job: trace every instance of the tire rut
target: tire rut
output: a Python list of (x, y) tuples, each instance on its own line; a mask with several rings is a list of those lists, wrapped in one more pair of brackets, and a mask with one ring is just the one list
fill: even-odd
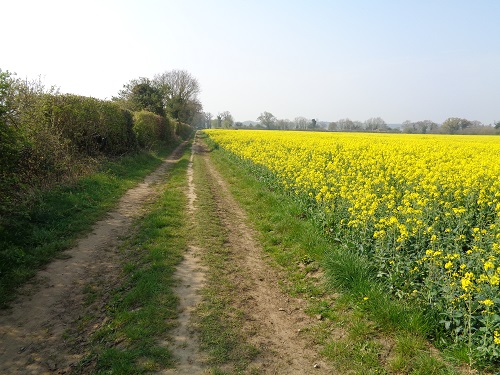
[(279, 287), (280, 277), (277, 270), (270, 266), (264, 258), (264, 252), (257, 240), (257, 235), (250, 227), (245, 213), (230, 193), (227, 183), (213, 165), (207, 153), (202, 156), (207, 173), (212, 182), (218, 213), (228, 232), (228, 245), (232, 252), (232, 261), (236, 262), (240, 273), (235, 276), (238, 299), (235, 303), (240, 311), (245, 311), (246, 317), (244, 332), (253, 332), (248, 337), (249, 342), (260, 349), (260, 356), (248, 367), (256, 369), (262, 374), (336, 374), (323, 360), (312, 342), (300, 332), (318, 322), (304, 313), (305, 301), (285, 295)]

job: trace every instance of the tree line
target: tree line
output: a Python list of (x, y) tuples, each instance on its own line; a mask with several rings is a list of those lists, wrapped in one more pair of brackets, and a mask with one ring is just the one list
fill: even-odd
[(192, 124), (202, 111), (202, 106), (198, 99), (199, 87), (198, 81), (186, 71), (174, 70), (157, 75), (153, 79), (141, 78), (126, 83), (113, 100), (103, 100), (71, 94), (61, 94), (56, 86), (46, 88), (40, 80), (27, 81), (17, 78), (15, 74), (0, 69), (0, 233), (4, 222), (17, 212), (20, 206), (30, 200), (36, 191), (47, 189), (57, 184), (73, 181), (79, 177), (94, 170), (107, 159), (174, 143), (189, 136), (192, 131)]
[(247, 128), (277, 130), (300, 130), (323, 131), (362, 132), (384, 132), (418, 134), (500, 134), (500, 121), (496, 121), (492, 124), (486, 125), (478, 121), (471, 121), (463, 118), (451, 117), (447, 119), (441, 124), (436, 123), (430, 120), (426, 120), (413, 122), (408, 120), (396, 127), (390, 126), (380, 117), (373, 117), (366, 120), (364, 122), (352, 120), (348, 118), (343, 118), (333, 122), (320, 121), (316, 119), (310, 119), (303, 117), (297, 117), (293, 120), (285, 119), (279, 119), (271, 113), (266, 111), (262, 112), (255, 122), (235, 122), (230, 112), (226, 111), (218, 114), (213, 120), (210, 114), (205, 114), (207, 120), (197, 124), (200, 128)]

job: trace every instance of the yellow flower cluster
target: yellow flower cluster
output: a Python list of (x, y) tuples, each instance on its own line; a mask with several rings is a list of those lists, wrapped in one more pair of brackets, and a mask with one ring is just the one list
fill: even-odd
[[(208, 130), (208, 134), (220, 147), (273, 173), (285, 190), (304, 199), (323, 213), (324, 225), (335, 237), (346, 243), (353, 243), (371, 258), (399, 296), (420, 296), (431, 306), (439, 306), (443, 310), (470, 307), (472, 302), (478, 314), (486, 313), (500, 316), (500, 138), (492, 136), (464, 136), (296, 132)], [(491, 342), (499, 343), (493, 332), (500, 331), (500, 323), (498, 327), (490, 327)]]

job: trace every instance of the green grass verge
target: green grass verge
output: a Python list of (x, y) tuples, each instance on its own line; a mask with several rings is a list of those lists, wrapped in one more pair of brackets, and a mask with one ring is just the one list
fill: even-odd
[[(439, 354), (428, 345), (427, 339), (434, 329), (434, 319), (425, 315), (421, 310), (402, 301), (392, 300), (377, 283), (369, 264), (361, 258), (345, 251), (322, 234), (309, 210), (303, 203), (281, 192), (270, 180), (269, 175), (223, 151), (214, 146), (212, 159), (223, 176), (229, 181), (232, 192), (246, 211), (255, 228), (261, 233), (261, 241), (264, 248), (280, 266), (286, 269), (289, 276), (284, 288), (293, 295), (299, 295), (311, 301), (308, 313), (322, 316), (326, 322), (313, 332), (317, 341), (324, 346), (324, 354), (341, 370), (356, 374), (386, 373), (429, 374), (450, 374), (457, 373), (453, 367), (440, 358)], [(325, 271), (326, 283), (313, 282), (308, 275), (319, 267)], [(404, 347), (419, 348), (414, 350), (403, 350)], [(343, 333), (335, 335), (331, 330)]]
[(21, 214), (15, 217), (5, 226), (0, 228), (0, 308), (5, 308), (15, 295), (15, 290), (35, 274), (38, 269), (75, 243), (75, 239), (86, 231), (110, 209), (114, 206), (125, 191), (136, 184), (159, 165), (162, 159), (172, 151), (172, 147), (155, 153), (145, 152), (124, 157), (114, 162), (108, 162), (102, 167), (100, 172), (83, 178), (69, 186), (61, 186), (40, 194), (27, 206), (18, 210)]
[(188, 151), (170, 170), (161, 189), (162, 193), (159, 198), (149, 204), (148, 213), (136, 223), (135, 229), (122, 246), (124, 257), (123, 278), (107, 303), (105, 323), (92, 335), (90, 352), (81, 362), (76, 372), (103, 374), (143, 374), (174, 366), (174, 359), (168, 347), (160, 342), (168, 337), (168, 333), (176, 324), (178, 297), (172, 292), (176, 282), (173, 278), (176, 267), (182, 259), (182, 254), (186, 250), (188, 234), (185, 209), (186, 205), (186, 170), (188, 163)]

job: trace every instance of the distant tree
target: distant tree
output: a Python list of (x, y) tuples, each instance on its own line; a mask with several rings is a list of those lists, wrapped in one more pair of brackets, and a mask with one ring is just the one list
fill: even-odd
[(421, 129), (421, 133), (435, 133), (439, 131), (439, 125), (436, 123), (430, 120), (422, 120), (424, 121), (419, 121), (417, 124), (417, 128)]
[(275, 125), (278, 130), (279, 129), (284, 130), (289, 129), (293, 127), (293, 123), (290, 120), (286, 119), (280, 119), (275, 122)]
[(221, 113), (216, 117), (220, 118), (220, 126), (223, 128), (229, 128), (233, 127), (234, 123), (233, 117), (229, 111), (225, 111)]
[(312, 129), (311, 130), (317, 129), (317, 120), (313, 118), (309, 124), (308, 125), (308, 129)]
[(434, 133), (438, 131), (439, 127), (439, 125), (429, 120), (420, 121), (414, 122), (408, 120), (404, 122), (403, 121), (403, 126), (402, 131), (405, 133), (419, 133), (423, 134), (430, 133)]
[(382, 118), (378, 117), (374, 118), (371, 118), (365, 121), (364, 125), (366, 130), (371, 131), (384, 131), (388, 129), (388, 127), (386, 123)]
[(500, 121), (495, 121), (494, 124), (494, 128), (496, 129), (500, 129)]
[(353, 121), (348, 118), (344, 118), (346, 119), (339, 119), (337, 122), (339, 130), (344, 131), (348, 131), (353, 130), (355, 125)]
[(336, 131), (338, 129), (338, 125), (337, 122), (330, 122), (328, 125), (328, 130), (331, 131)]
[(476, 128), (483, 127), (484, 127), (484, 124), (481, 122), (477, 120), (474, 120), (470, 122), (472, 124), (469, 126), (474, 127), (478, 127)]
[(304, 117), (296, 117), (294, 120), (295, 129), (307, 129), (307, 128), (309, 121)]
[(360, 121), (353, 121), (352, 130), (355, 131), (359, 131), (363, 130), (364, 126), (364, 124)]
[(218, 115), (216, 118), (211, 120), (211, 124), (210, 128), (220, 128), (221, 126), (222, 120), (220, 116)]
[(212, 114), (209, 112), (203, 112), (204, 122), (204, 128), (211, 128)]
[(327, 130), (329, 125), (329, 122), (325, 121), (317, 121), (317, 127), (318, 129), (322, 129)]
[(405, 133), (411, 134), (416, 133), (415, 124), (409, 120), (407, 120), (402, 123), (402, 131)]
[(272, 113), (266, 111), (262, 113), (261, 114), (257, 119), (265, 128), (270, 129), (274, 129), (276, 124), (277, 119), (276, 118)]
[(472, 126), (472, 122), (466, 119), (452, 117), (445, 120), (441, 126), (441, 130), (443, 133), (454, 134), (471, 126)]
[(195, 128), (202, 129), (207, 128), (207, 124), (204, 112), (199, 112), (194, 115), (191, 125), (195, 127)]

